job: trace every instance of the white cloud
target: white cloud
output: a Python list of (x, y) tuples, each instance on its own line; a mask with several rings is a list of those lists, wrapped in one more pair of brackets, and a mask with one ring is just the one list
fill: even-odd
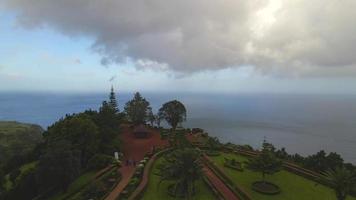
[(352, 0), (272, 0), (268, 1), (248, 0), (173, 0), (169, 1), (161, 0), (64, 0), (60, 1), (50, 0), (5, 0), (6, 8), (18, 12), (18, 22), (26, 28), (36, 28), (44, 25), (52, 27), (69, 36), (89, 36), (95, 38), (93, 49), (103, 56), (102, 64), (107, 65), (114, 62), (121, 63), (129, 59), (133, 61), (139, 69), (148, 68), (165, 71), (169, 69), (185, 73), (199, 71), (223, 69), (231, 67), (240, 67), (253, 66), (258, 72), (281, 76), (356, 76), (356, 29), (354, 25), (356, 1)]

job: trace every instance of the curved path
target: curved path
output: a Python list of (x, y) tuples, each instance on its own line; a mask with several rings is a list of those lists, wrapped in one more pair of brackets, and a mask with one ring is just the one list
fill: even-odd
[(204, 173), (211, 183), (220, 193), (226, 200), (239, 200), (239, 199), (230, 189), (208, 166), (204, 165), (203, 169)]
[(112, 191), (104, 200), (115, 200), (120, 194), (124, 189), (129, 182), (135, 171), (135, 166), (131, 165), (126, 166), (126, 160), (130, 159), (138, 162), (143, 159), (146, 153), (152, 151), (152, 146), (159, 147), (163, 147), (168, 145), (167, 140), (161, 140), (160, 137), (159, 131), (154, 129), (150, 129), (150, 134), (148, 138), (135, 138), (134, 135), (129, 127), (125, 126), (126, 127), (122, 127), (122, 131), (121, 136), (123, 143), (123, 151), (124, 157), (123, 161), (122, 166), (118, 171), (123, 175), (121, 180)]

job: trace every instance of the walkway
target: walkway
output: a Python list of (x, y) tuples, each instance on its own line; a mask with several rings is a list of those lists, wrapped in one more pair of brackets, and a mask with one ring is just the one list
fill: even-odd
[(152, 151), (152, 146), (159, 147), (163, 147), (168, 145), (167, 140), (161, 140), (160, 135), (158, 130), (150, 129), (151, 133), (148, 138), (139, 139), (134, 137), (134, 135), (129, 127), (122, 127), (122, 131), (121, 135), (123, 147), (123, 151), (124, 157), (122, 165), (124, 165), (118, 170), (122, 174), (122, 178), (119, 183), (113, 190), (104, 200), (115, 200), (120, 194), (129, 182), (136, 168), (132, 165), (126, 166), (126, 159), (134, 160), (138, 162), (143, 159), (146, 153)]
[(209, 180), (213, 185), (220, 193), (225, 198), (223, 199), (230, 200), (239, 200), (239, 199), (226, 185), (218, 176), (214, 174), (214, 172), (205, 165), (204, 164), (203, 170), (205, 174)]

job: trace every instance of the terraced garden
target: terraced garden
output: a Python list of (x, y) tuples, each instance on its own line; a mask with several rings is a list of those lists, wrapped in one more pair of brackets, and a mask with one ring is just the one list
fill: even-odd
[[(172, 183), (167, 182), (163, 182), (158, 186), (159, 181), (160, 177), (157, 175), (155, 173), (157, 169), (157, 165), (161, 162), (162, 162), (163, 158), (160, 158), (156, 160), (149, 176), (149, 180), (148, 185), (144, 194), (143, 195), (142, 199), (145, 200), (155, 200), (159, 199), (170, 200), (178, 199), (173, 197), (172, 197), (168, 194), (167, 190), (168, 186)], [(204, 182), (203, 180), (199, 180), (196, 184), (197, 193), (196, 194), (193, 198), (195, 200), (202, 200), (200, 199), (208, 200), (212, 200), (216, 199), (214, 195), (210, 189)]]
[[(251, 189), (251, 184), (256, 181), (261, 180), (261, 173), (251, 171), (245, 168), (243, 172), (228, 168), (224, 167), (224, 158), (232, 159), (233, 158), (242, 163), (249, 160), (245, 157), (234, 154), (229, 154), (223, 153), (219, 156), (214, 156), (210, 158), (217, 164), (230, 178), (236, 185), (238, 185), (248, 192), (253, 199), (258, 200), (320, 200), (318, 199), (327, 200), (335, 200), (336, 198), (334, 192), (329, 188), (302, 177), (294, 174), (287, 171), (283, 170), (271, 176), (266, 176), (268, 181), (272, 182), (278, 185), (281, 189), (281, 193), (276, 195), (266, 195), (256, 192)], [(350, 197), (346, 200), (356, 200), (356, 197)]]

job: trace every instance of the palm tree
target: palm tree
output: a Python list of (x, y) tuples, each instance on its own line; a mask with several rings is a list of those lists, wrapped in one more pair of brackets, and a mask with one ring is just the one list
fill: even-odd
[(324, 173), (323, 174), (323, 178), (329, 186), (331, 186), (334, 190), (336, 194), (337, 200), (345, 200), (352, 189), (356, 184), (356, 173), (353, 172), (349, 170), (344, 167), (339, 167), (334, 170), (328, 170)]
[(180, 196), (184, 197), (188, 199), (194, 194), (195, 190), (195, 181), (199, 179), (202, 175), (202, 168), (201, 164), (199, 160), (199, 153), (193, 149), (189, 148), (185, 148), (183, 149), (178, 149), (171, 153), (167, 155), (162, 163), (158, 166), (160, 178), (159, 186), (163, 181), (172, 181), (175, 183), (169, 187), (173, 188), (172, 189), (172, 193), (176, 196)]

